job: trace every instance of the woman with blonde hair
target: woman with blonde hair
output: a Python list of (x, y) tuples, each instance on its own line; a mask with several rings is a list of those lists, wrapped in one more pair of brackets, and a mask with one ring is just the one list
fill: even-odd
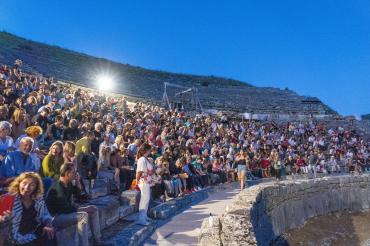
[(118, 151), (120, 146), (124, 143), (124, 139), (122, 135), (118, 135), (115, 139), (114, 144), (112, 146), (113, 151)]
[(66, 141), (64, 144), (63, 149), (63, 153), (64, 163), (68, 163), (68, 162), (76, 164), (75, 151), (76, 148), (75, 143), (74, 143), (70, 141)]
[(14, 201), (11, 210), (11, 224), (10, 239), (13, 245), (26, 245), (30, 246), (43, 245), (56, 245), (54, 236), (55, 232), (52, 223), (52, 218), (49, 213), (43, 199), (44, 189), (41, 178), (37, 173), (31, 172), (25, 172), (18, 176), (9, 186), (9, 196), (13, 196)]
[(55, 141), (51, 146), (49, 150), (49, 152), (45, 157), (42, 162), (42, 166), (41, 173), (44, 177), (49, 177), (55, 179), (53, 180), (58, 180), (60, 175), (60, 168), (63, 163), (64, 163), (63, 152), (63, 143), (60, 141)]
[(27, 99), (27, 104), (25, 106), (26, 111), (31, 115), (36, 115), (37, 113), (38, 107), (39, 109), (37, 98), (34, 96), (29, 96)]
[(23, 108), (16, 108), (13, 113), (11, 117), (10, 122), (12, 125), (12, 137), (16, 139), (22, 134), (23, 134), (24, 130), (30, 125), (30, 121), (28, 116)]

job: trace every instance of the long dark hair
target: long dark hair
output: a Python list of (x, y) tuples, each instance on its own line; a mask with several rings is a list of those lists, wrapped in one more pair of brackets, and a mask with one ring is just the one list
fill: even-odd
[(147, 143), (143, 143), (140, 147), (137, 153), (136, 157), (137, 161), (140, 157), (144, 156), (145, 153), (151, 150), (152, 146)]

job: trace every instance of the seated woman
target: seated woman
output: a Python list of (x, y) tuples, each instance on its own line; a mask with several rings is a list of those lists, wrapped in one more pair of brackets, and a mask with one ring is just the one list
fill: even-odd
[(60, 141), (55, 141), (51, 146), (49, 152), (45, 157), (42, 162), (42, 167), (40, 171), (41, 176), (43, 177), (43, 181), (45, 186), (46, 193), (54, 181), (58, 180), (60, 175), (60, 168), (63, 163), (64, 163), (63, 152), (63, 143)]
[(181, 196), (182, 196), (186, 193), (189, 193), (187, 186), (187, 182), (188, 176), (184, 171), (183, 173), (183, 167), (185, 163), (186, 159), (184, 157), (178, 158), (175, 163), (175, 166), (173, 170), (173, 177), (175, 182), (173, 182), (176, 195)]
[(42, 167), (40, 171), (43, 177), (49, 177), (55, 180), (58, 180), (60, 175), (60, 168), (63, 163), (64, 163), (63, 152), (63, 143), (60, 141), (55, 141), (51, 146), (49, 150), (49, 152), (45, 157), (42, 162)]
[(220, 160), (221, 159), (215, 158), (212, 162), (212, 173), (217, 175), (219, 179), (220, 183), (224, 183), (227, 180), (225, 172), (222, 170), (222, 166)]
[(12, 128), (12, 125), (7, 121), (1, 121), (0, 124), (0, 161), (2, 161), (5, 157), (9, 151), (13, 151), (16, 149), (13, 147), (14, 143), (13, 138), (9, 136), (11, 132)]
[(150, 157), (148, 157), (148, 161), (152, 164), (154, 171), (152, 175), (153, 184), (151, 187), (152, 196), (153, 200), (157, 201), (158, 202), (165, 202), (166, 199), (165, 194), (166, 189), (161, 175), (163, 170), (162, 169), (162, 168), (155, 165), (153, 159)]
[(172, 196), (173, 197), (175, 192), (174, 191), (173, 183), (171, 182), (171, 178), (169, 170), (169, 164), (167, 160), (162, 156), (161, 156), (155, 160), (155, 164), (156, 174), (160, 176), (165, 188), (165, 193), (166, 197)]
[(110, 142), (110, 137), (109, 133), (104, 135), (104, 140), (99, 146), (98, 170), (98, 177), (110, 181), (114, 179), (114, 171), (110, 170), (112, 169), (110, 161), (110, 159), (112, 151), (112, 145)]
[(128, 190), (135, 176), (135, 172), (133, 167), (129, 166), (128, 155), (128, 151), (122, 144), (119, 148), (119, 152), (118, 152), (120, 164), (119, 165), (120, 170), (119, 173), (119, 178), (120, 186), (121, 190)]
[(296, 161), (296, 165), (297, 169), (300, 174), (304, 174), (308, 173), (308, 170), (305, 158), (303, 156), (299, 156), (297, 160)]
[(56, 245), (56, 241), (54, 237), (54, 229), (52, 225), (52, 219), (45, 205), (43, 198), (44, 188), (40, 177), (37, 173), (31, 172), (25, 172), (20, 175), (10, 184), (9, 193), (14, 196), (14, 201), (11, 212), (11, 222), (10, 241), (15, 245), (31, 246), (46, 245)]
[(201, 156), (197, 156), (196, 160), (193, 161), (192, 164), (194, 167), (194, 169), (197, 174), (200, 178), (200, 183), (201, 181), (202, 187), (208, 185), (208, 178), (209, 178), (205, 171), (206, 171), (204, 166), (203, 163), (203, 158)]
[(30, 120), (26, 113), (24, 109), (20, 108), (16, 108), (13, 113), (10, 121), (13, 127), (12, 128), (12, 132), (11, 134), (13, 138), (17, 139), (24, 131), (27, 127), (31, 125), (31, 124)]

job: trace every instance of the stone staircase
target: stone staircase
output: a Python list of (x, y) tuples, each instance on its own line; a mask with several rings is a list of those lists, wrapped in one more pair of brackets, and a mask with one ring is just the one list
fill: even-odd
[[(82, 204), (79, 206), (94, 205), (98, 208), (99, 217), (100, 221), (100, 227), (102, 231), (103, 235), (107, 231), (126, 221), (126, 218), (136, 213), (138, 209), (140, 194), (138, 191), (130, 191), (132, 190), (124, 191), (118, 195), (111, 195), (108, 190), (106, 181), (102, 179), (100, 180), (96, 180), (94, 184), (91, 188), (87, 188), (91, 194), (92, 198), (88, 203)], [(57, 232), (57, 237), (58, 245), (62, 245), (64, 246), (69, 245), (78, 245), (78, 241), (77, 228), (75, 224)], [(92, 235), (89, 231), (89, 238), (92, 239)], [(85, 187), (89, 187), (88, 185)]]
[[(103, 245), (108, 246), (117, 246), (121, 245), (134, 246), (143, 244), (145, 240), (153, 233), (157, 226), (163, 224), (176, 214), (180, 213), (191, 206), (207, 198), (209, 193), (216, 192), (226, 188), (229, 185), (238, 185), (237, 183), (229, 184), (224, 184), (208, 187), (204, 189), (181, 197), (175, 198), (161, 204), (151, 204), (149, 211), (149, 216), (154, 220), (147, 226), (138, 225), (135, 222), (138, 216), (138, 208), (140, 197), (140, 192), (133, 190), (124, 191), (117, 195), (111, 195), (108, 190), (106, 181), (102, 180), (96, 180), (89, 191), (93, 199), (86, 204), (80, 206), (89, 205), (94, 205), (98, 208), (102, 237)], [(76, 225), (73, 225), (57, 232), (58, 245), (68, 246), (77, 245), (78, 239), (76, 231), (77, 229)], [(92, 235), (89, 231), (89, 237), (92, 242)], [(84, 182), (87, 188), (89, 182)]]

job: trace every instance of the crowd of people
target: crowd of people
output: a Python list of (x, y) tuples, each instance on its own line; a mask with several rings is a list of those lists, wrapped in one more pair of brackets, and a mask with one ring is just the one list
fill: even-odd
[(64, 84), (57, 83), (52, 79), (22, 72), (19, 59), (12, 68), (2, 64), (0, 71), (0, 180), (3, 203), (12, 205), (0, 215), (0, 220), (11, 220), (9, 243), (20, 245), (55, 245), (55, 229), (77, 224), (80, 245), (88, 245), (87, 231), (89, 224), (96, 244), (100, 244), (101, 236), (97, 207), (82, 205), (90, 199), (89, 193), (97, 179), (104, 179), (112, 195), (127, 189), (138, 189), (141, 193), (138, 223), (145, 225), (150, 221), (147, 212), (151, 200), (161, 202), (197, 191), (212, 184), (239, 181), (242, 190), (247, 180), (274, 176), (279, 180), (288, 175), (294, 176), (309, 173), (370, 172), (370, 146), (355, 131), (342, 128), (328, 129), (324, 124), (313, 121), (280, 123), (227, 118), (223, 116), (200, 114), (189, 114), (139, 102), (130, 108), (124, 97), (114, 97)]

